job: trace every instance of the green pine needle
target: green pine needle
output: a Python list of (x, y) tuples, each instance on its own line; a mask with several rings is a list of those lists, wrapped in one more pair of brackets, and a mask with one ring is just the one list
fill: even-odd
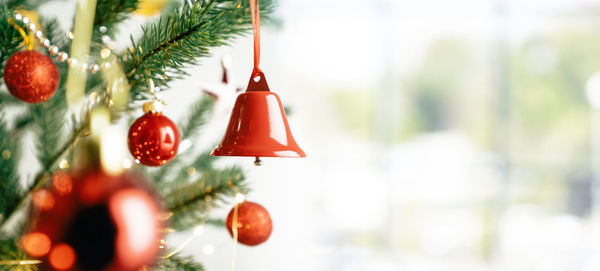
[[(209, 56), (209, 48), (226, 45), (234, 38), (249, 31), (251, 23), (249, 5), (248, 1), (234, 0), (212, 0), (208, 1), (194, 0), (192, 6), (184, 5), (181, 11), (177, 10), (155, 22), (143, 28), (143, 34), (137, 42), (132, 39), (132, 47), (127, 52), (124, 68), (132, 87), (131, 92), (132, 100), (142, 100), (148, 98), (149, 93), (146, 86), (147, 78), (152, 78), (157, 86), (164, 90), (172, 80), (187, 77), (185, 66), (198, 64), (200, 58)], [(273, 1), (266, 0), (261, 3), (261, 12), (265, 17), (264, 22), (273, 11)]]
[[(21, 142), (10, 132), (4, 119), (0, 117), (0, 223), (11, 214), (17, 207), (22, 194), (20, 190), (18, 173), (17, 172), (17, 164), (20, 154), (20, 149), (19, 149)], [(4, 111), (4, 107), (0, 101), (0, 111)]]
[(187, 229), (203, 222), (207, 219), (210, 211), (214, 208), (218, 206), (220, 202), (224, 202), (225, 198), (233, 196), (238, 192), (247, 193), (248, 189), (245, 184), (242, 170), (238, 167), (232, 167), (221, 170), (211, 170), (203, 172), (197, 181), (184, 184), (178, 186), (167, 195), (164, 196), (166, 206), (173, 214), (171, 221), (173, 228), (177, 230)]
[[(32, 259), (23, 251), (19, 247), (16, 241), (12, 239), (8, 239), (4, 240), (0, 239), (0, 261), (26, 260)], [(23, 271), (33, 271), (38, 270), (38, 265), (18, 265), (8, 265), (0, 266), (0, 270)]]
[[(102, 36), (107, 35), (114, 38), (115, 31), (119, 28), (115, 26), (130, 17), (133, 12), (138, 8), (138, 0), (102, 0), (97, 2), (96, 11), (94, 19), (94, 24), (93, 41), (97, 43), (102, 43)], [(99, 31), (101, 27), (105, 28), (104, 32)], [(101, 46), (96, 46), (96, 48), (101, 48)]]
[[(4, 64), (9, 57), (21, 49), (22, 38), (20, 34), (13, 26), (8, 23), (8, 18), (14, 18), (14, 13), (5, 5), (1, 5), (0, 8), (0, 65), (4, 68)], [(3, 75), (3, 68), (0, 71), (0, 77), (4, 76)], [(0, 97), (0, 99), (5, 100), (4, 97)]]
[(188, 116), (186, 121), (179, 124), (178, 126), (182, 135), (182, 139), (186, 139), (193, 138), (197, 133), (201, 127), (205, 125), (208, 119), (208, 114), (213, 107), (215, 99), (205, 94), (201, 99), (191, 106), (190, 113)]
[[(191, 106), (191, 109), (185, 121), (180, 122), (178, 126), (182, 135), (181, 140), (192, 140), (206, 123), (208, 119), (208, 116), (214, 104), (214, 99), (206, 95)], [(165, 184), (164, 180), (168, 179), (174, 171), (178, 171), (182, 174), (186, 173), (182, 169), (186, 160), (186, 154), (179, 153), (170, 163), (159, 168), (153, 175), (153, 179), (158, 184)], [(187, 166), (190, 167), (194, 167), (198, 170), (206, 168), (209, 168), (213, 159), (210, 159), (209, 153), (204, 153), (199, 156), (193, 164)]]
[(0, 3), (11, 9), (19, 9), (32, 10), (36, 10), (37, 8), (45, 3), (49, 2), (51, 0), (0, 0)]
[(183, 256), (183, 257), (175, 255), (166, 259), (161, 259), (156, 265), (152, 267), (152, 270), (161, 271), (205, 271), (205, 268), (201, 264), (197, 262), (190, 256)]

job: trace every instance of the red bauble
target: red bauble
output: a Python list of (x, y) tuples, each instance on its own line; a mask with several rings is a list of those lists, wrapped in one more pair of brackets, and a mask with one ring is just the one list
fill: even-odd
[(159, 250), (160, 230), (161, 224), (158, 219), (159, 209), (156, 197), (146, 188), (141, 178), (133, 175), (125, 174), (118, 176), (110, 176), (100, 172), (90, 172), (74, 177), (64, 174), (53, 176), (53, 188), (49, 196), (42, 197), (42, 201), (34, 202), (38, 215), (30, 232), (22, 238), (23, 248), (32, 256), (43, 259), (42, 270), (63, 270), (130, 271), (138, 270), (154, 261)]
[(7, 87), (11, 94), (18, 99), (30, 103), (39, 103), (48, 100), (56, 91), (59, 85), (60, 77), (59, 70), (52, 60), (47, 56), (37, 51), (29, 50), (25, 50), (16, 53), (9, 57), (5, 65), (3, 77)]
[[(264, 207), (256, 203), (247, 201), (237, 205), (238, 210), (237, 221), (238, 242), (250, 246), (254, 246), (265, 242), (269, 237), (272, 231), (272, 221), (268, 212)], [(226, 221), (226, 225), (229, 232), (233, 238), (233, 230), (232, 228), (235, 210), (235, 206), (229, 213)]]
[(175, 157), (177, 153), (178, 147), (180, 140), (180, 134), (176, 125), (167, 117), (159, 113), (147, 113), (135, 121), (130, 128), (128, 135), (128, 144), (131, 154), (142, 164), (148, 166), (159, 166), (165, 164)]

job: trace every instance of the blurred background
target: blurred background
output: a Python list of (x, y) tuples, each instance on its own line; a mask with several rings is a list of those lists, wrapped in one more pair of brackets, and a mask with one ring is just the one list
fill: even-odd
[[(211, 270), (229, 270), (235, 256), (235, 271), (278, 270), (382, 271), (489, 270), (600, 271), (600, 74), (600, 35), (600, 0), (370, 0), (279, 0), (276, 23), (263, 27), (261, 64), (272, 90), (277, 92), (290, 110), (288, 117), (295, 137), (309, 157), (305, 159), (266, 159), (262, 167), (254, 167), (250, 158), (226, 159), (225, 163), (238, 163), (246, 167), (253, 192), (247, 197), (266, 206), (274, 221), (274, 230), (269, 241), (257, 247), (234, 246), (226, 230), (207, 226), (203, 234), (186, 247), (184, 253), (195, 255)], [(165, 94), (172, 118), (183, 116), (188, 105), (206, 89), (220, 95), (212, 124), (197, 142), (211, 148), (222, 135), (236, 94), (235, 87), (245, 88), (252, 66), (252, 42), (249, 36), (213, 52), (213, 58), (203, 59), (203, 66), (190, 68), (191, 79), (176, 82)], [(61, 16), (74, 10), (73, 1), (60, 1), (47, 5), (40, 11)], [(232, 58), (229, 87), (221, 84), (220, 60), (224, 55)], [(133, 18), (121, 32), (124, 49), (129, 36), (147, 18)], [(175, 245), (182, 243), (191, 233), (175, 233), (168, 242)], [(230, 206), (216, 212), (215, 217), (226, 215)]]

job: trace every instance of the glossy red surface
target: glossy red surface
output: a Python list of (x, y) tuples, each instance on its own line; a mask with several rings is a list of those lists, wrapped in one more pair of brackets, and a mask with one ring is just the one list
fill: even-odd
[(12, 95), (20, 100), (30, 103), (40, 103), (49, 99), (56, 91), (59, 85), (60, 77), (58, 68), (48, 56), (37, 51), (29, 50), (24, 50), (16, 53), (9, 57), (4, 68), (3, 78), (9, 91)]
[(43, 261), (39, 270), (61, 270), (84, 271), (88, 270), (107, 271), (136, 271), (154, 261), (159, 251), (157, 244), (161, 238), (161, 223), (157, 218), (161, 210), (157, 195), (146, 187), (145, 181), (137, 175), (127, 173), (117, 176), (111, 176), (101, 172), (90, 171), (72, 176), (73, 188), (66, 193), (55, 188), (50, 191), (55, 199), (55, 205), (48, 210), (35, 208), (36, 216), (33, 220), (31, 231), (27, 236), (34, 236), (22, 241), (24, 246), (31, 256), (39, 257)]
[(167, 117), (159, 113), (155, 114), (147, 114), (136, 120), (132, 125), (128, 134), (128, 146), (131, 153), (141, 164), (149, 166), (159, 166), (165, 164), (175, 157), (177, 153), (178, 147), (180, 140), (180, 134), (176, 125)]
[(230, 118), (229, 124), (224, 137), (218, 146), (211, 154), (215, 156), (243, 156), (266, 157), (306, 157), (305, 153), (298, 145), (293, 137), (280, 99), (277, 94), (269, 91), (263, 74), (258, 82), (250, 81), (247, 91), (238, 96)]
[[(272, 220), (267, 210), (259, 204), (247, 201), (238, 205), (237, 229), (238, 233), (238, 242), (246, 245), (253, 246), (263, 243), (268, 239), (272, 231)], [(233, 232), (232, 230), (235, 207), (229, 212), (226, 223), (229, 232), (233, 237)]]

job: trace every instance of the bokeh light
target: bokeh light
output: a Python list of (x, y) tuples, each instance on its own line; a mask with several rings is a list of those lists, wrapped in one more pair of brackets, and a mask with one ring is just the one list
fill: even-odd
[(22, 242), (24, 250), (30, 255), (34, 257), (42, 257), (46, 255), (50, 250), (51, 245), (51, 241), (47, 235), (39, 232), (31, 232), (33, 233), (26, 234), (23, 238)]
[(54, 197), (51, 192), (46, 189), (38, 189), (32, 193), (32, 201), (34, 205), (38, 208), (42, 210), (49, 210), (53, 208), (55, 203), (55, 201)]
[(66, 173), (63, 171), (58, 170), (53, 173), (52, 178), (52, 184), (55, 190), (60, 195), (66, 195), (70, 193), (72, 189), (73, 185), (71, 177)]
[(67, 244), (62, 243), (54, 246), (51, 251), (49, 257), (49, 262), (51, 266), (58, 270), (65, 270), (69, 269), (73, 267), (76, 259), (76, 254), (72, 247)]

